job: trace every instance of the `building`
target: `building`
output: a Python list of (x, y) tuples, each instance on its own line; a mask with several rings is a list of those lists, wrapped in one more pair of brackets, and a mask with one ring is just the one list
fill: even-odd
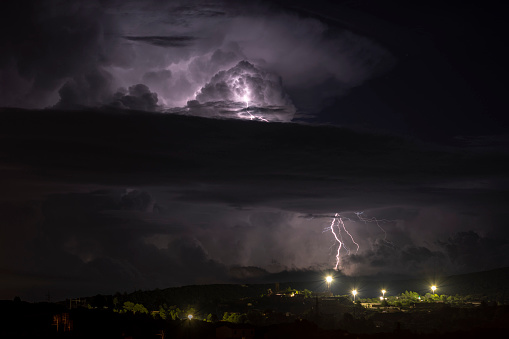
[(379, 308), (381, 307), (381, 303), (361, 303), (361, 307), (362, 306), (365, 308), (371, 309), (374, 308)]

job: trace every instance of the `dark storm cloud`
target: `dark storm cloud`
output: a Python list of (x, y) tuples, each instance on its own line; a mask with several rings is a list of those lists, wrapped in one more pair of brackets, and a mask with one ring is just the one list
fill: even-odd
[(147, 192), (135, 190), (129, 190), (123, 195), (122, 195), (120, 204), (123, 209), (132, 210), (144, 211), (149, 212), (153, 212), (155, 207), (155, 202), (151, 196)]
[(419, 245), (414, 244), (409, 240), (402, 248), (383, 241), (377, 241), (373, 244), (371, 249), (362, 253), (349, 256), (344, 258), (347, 268), (343, 273), (360, 272), (364, 275), (377, 274), (377, 273), (407, 275), (411, 274), (422, 276), (432, 271), (443, 276), (450, 274), (479, 271), (484, 271), (509, 266), (509, 260), (506, 255), (509, 244), (506, 237), (498, 238), (483, 237), (473, 231), (459, 232), (447, 238), (439, 239), (433, 244)]
[(165, 47), (182, 47), (191, 46), (197, 38), (190, 36), (125, 36), (124, 38), (130, 41), (141, 42), (149, 44), (156, 46)]
[(127, 90), (124, 88), (119, 88), (117, 92), (112, 96), (114, 97), (110, 100), (114, 100), (110, 103), (111, 106), (123, 109), (130, 109), (148, 111), (154, 111), (158, 106), (158, 97), (157, 93), (151, 92), (147, 85), (141, 84), (136, 85), (130, 86)]
[(471, 231), (466, 232), (458, 232), (444, 241), (438, 241), (438, 245), (444, 249), (452, 266), (459, 271), (464, 270), (488, 270), (509, 265), (509, 261), (506, 254), (509, 248), (509, 242), (506, 237), (493, 238), (479, 235), (478, 233)]
[[(507, 153), (471, 151), (467, 148), (443, 148), (386, 135), (372, 134), (334, 127), (208, 119), (132, 111), (43, 111), (3, 110), (0, 129), (1, 180), (4, 220), (9, 226), (2, 229), (2, 239), (16, 239), (2, 248), (19, 254), (16, 259), (2, 266), (20, 277), (32, 274), (50, 281), (58, 281), (61, 274), (53, 263), (60, 262), (76, 269), (64, 277), (76, 281), (86, 272), (91, 279), (87, 287), (98, 286), (102, 274), (111, 278), (111, 288), (149, 287), (234, 279), (244, 277), (260, 281), (284, 270), (323, 270), (334, 266), (333, 239), (327, 229), (335, 212), (344, 216), (346, 225), (360, 245), (360, 252), (342, 256), (341, 270), (348, 274), (392, 272), (398, 274), (423, 272), (432, 268), (437, 260), (447, 272), (467, 271), (476, 268), (490, 268), (491, 263), (504, 263), (507, 242), (488, 239), (506, 239)], [(378, 225), (357, 219), (356, 212), (364, 211), (364, 218), (388, 219)], [(480, 236), (476, 238), (453, 236), (462, 232)], [(467, 251), (480, 251), (476, 260)], [(25, 273), (16, 271), (16, 267), (24, 267)]]
[[(154, 206), (154, 200), (147, 192), (130, 190), (126, 193), (101, 191), (79, 194), (57, 194), (49, 196), (43, 203), (5, 204), (0, 205), (0, 213), (3, 221), (22, 232), (33, 233), (32, 237), (22, 236), (6, 229), (2, 229), (2, 239), (8, 239), (13, 246), (17, 246), (18, 256), (2, 263), (2, 268), (10, 270), (9, 275), (13, 277), (13, 283), (3, 283), (7, 289), (14, 289), (21, 276), (29, 274), (33, 279), (45, 281), (42, 285), (34, 286), (33, 294), (42, 293), (46, 287), (54, 291), (53, 297), (61, 298), (70, 293), (94, 293), (98, 291), (109, 294), (119, 289), (130, 290), (142, 287), (156, 288), (179, 284), (183, 281), (187, 284), (211, 281), (224, 282), (228, 279), (227, 269), (207, 256), (202, 247), (184, 229), (165, 227), (143, 220), (160, 212)], [(153, 236), (164, 233), (167, 237), (166, 243), (153, 245)], [(195, 275), (196, 269), (203, 273), (197, 279)], [(6, 241), (2, 250), (10, 250)], [(36, 213), (40, 217), (35, 221)], [(31, 232), (28, 228), (36, 228)], [(21, 210), (26, 216), (20, 215)]]
[[(445, 274), (507, 265), (507, 204), (509, 193), (507, 138), (500, 123), (498, 135), (469, 136), (462, 127), (483, 122), (472, 118), (493, 114), (479, 107), (477, 115), (463, 114), (466, 105), (452, 99), (442, 106), (439, 97), (475, 97), (456, 82), (440, 80), (465, 61), (456, 54), (452, 65), (436, 64), (434, 57), (413, 65), (416, 50), (424, 50), (437, 42), (447, 50), (443, 39), (417, 40), (411, 45), (398, 42), (396, 50), (404, 60), (386, 77), (376, 79), (396, 63), (392, 48), (406, 27), (395, 29), (386, 40), (372, 39), (380, 21), (367, 19), (362, 30), (341, 11), (316, 10), (322, 2), (278, 5), (266, 2), (196, 1), (15, 1), (1, 12), (0, 49), (0, 106), (60, 108), (35, 111), (0, 109), (0, 250), (0, 277), (8, 298), (32, 290), (37, 301), (51, 288), (66, 296), (188, 284), (250, 280), (291, 279), (334, 267), (336, 245), (329, 229), (335, 212), (345, 217), (345, 224), (360, 245), (359, 253), (341, 254), (340, 268), (346, 274), (422, 274), (439, 265)], [(415, 139), (335, 127), (225, 120), (142, 112), (155, 110), (222, 118), (248, 113), (244, 102), (236, 103), (235, 111), (221, 91), (224, 79), (214, 77), (231, 69), (244, 60), (278, 84), (270, 94), (295, 104), (298, 117), (311, 116), (333, 104), (322, 121), (340, 115), (344, 122), (361, 121), (369, 127), (390, 126), (390, 130), (403, 130), (407, 135), (419, 128), (427, 134), (461, 135), (452, 146), (426, 144)], [(280, 108), (267, 105), (251, 112), (278, 115)], [(388, 220), (382, 223), (362, 221), (354, 212), (363, 212), (363, 216)], [(395, 114), (385, 100), (401, 109)], [(490, 92), (490, 81), (478, 82)]]
[[(210, 17), (223, 16), (227, 14), (225, 11), (217, 10), (221, 7), (214, 7), (214, 3), (208, 2), (210, 3), (195, 5), (183, 5), (175, 7), (171, 10), (177, 15), (182, 15), (186, 17)], [(208, 5), (211, 8), (207, 8)]]
[[(290, 96), (294, 96), (301, 113), (315, 113), (337, 94), (344, 93), (385, 69), (392, 59), (391, 54), (371, 40), (347, 31), (328, 26), (319, 20), (302, 17), (287, 9), (264, 2), (238, 3), (227, 1), (203, 1), (183, 2), (135, 1), (89, 2), (71, 1), (61, 4), (57, 0), (27, 1), (25, 6), (8, 6), (2, 42), (4, 52), (0, 64), (0, 75), (2, 82), (11, 84), (0, 94), (0, 106), (41, 108), (56, 105), (60, 108), (69, 108), (73, 105), (97, 107), (111, 102), (111, 96), (121, 87), (125, 88), (141, 83), (147, 85), (158, 95), (159, 103), (167, 107), (182, 107), (220, 71), (229, 69), (242, 60), (250, 61), (269, 74), (281, 76)], [(145, 75), (170, 72), (173, 76), (159, 79)], [(272, 95), (270, 88), (264, 96), (278, 96), (280, 91), (276, 88)]]
[(0, 75), (2, 79), (2, 86), (12, 84), (7, 91), (2, 90), (0, 96), (0, 106), (43, 107), (55, 104), (58, 99), (58, 89), (65, 84), (64, 95), (79, 91), (82, 98), (75, 100), (87, 105), (93, 105), (104, 93), (98, 93), (105, 90), (104, 86), (96, 87), (95, 77), (104, 77), (105, 71), (101, 68), (108, 65), (123, 67), (128, 64), (132, 53), (129, 47), (117, 44), (115, 25), (104, 12), (99, 2), (94, 1), (80, 2), (74, 1), (68, 2), (50, 1), (25, 1), (17, 3), (9, 3), (2, 11), (2, 23), (1, 36), (3, 56), (0, 65)]
[(55, 108), (68, 109), (78, 107), (83, 107), (98, 106), (110, 100), (111, 92), (110, 85), (111, 87), (112, 78), (110, 73), (96, 69), (88, 73), (77, 76), (65, 82), (63, 86), (58, 91), (60, 98), (59, 102), (55, 106)]

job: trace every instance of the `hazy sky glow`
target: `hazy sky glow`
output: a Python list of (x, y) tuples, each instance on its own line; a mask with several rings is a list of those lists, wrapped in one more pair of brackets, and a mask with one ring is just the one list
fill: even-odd
[[(359, 245), (359, 251), (341, 252), (340, 272), (352, 276), (417, 277), (432, 274), (453, 274), (509, 266), (507, 225), (508, 177), (508, 141), (498, 78), (497, 26), (482, 26), (485, 34), (475, 35), (466, 23), (477, 10), (475, 3), (452, 10), (421, 3), (405, 6), (395, 0), (383, 5), (368, 1), (353, 5), (349, 2), (181, 1), (24, 1), (7, 10), (2, 31), (0, 65), (0, 137), (0, 298), (43, 299), (49, 289), (56, 298), (193, 284), (235, 282), (272, 282), (280, 272), (291, 271), (295, 279), (334, 268), (337, 245), (328, 228), (336, 212)], [(379, 226), (361, 221), (355, 213), (387, 220)], [(482, 72), (475, 64), (489, 60)], [(482, 43), (482, 51), (468, 47)], [(356, 247), (343, 237), (350, 251)]]

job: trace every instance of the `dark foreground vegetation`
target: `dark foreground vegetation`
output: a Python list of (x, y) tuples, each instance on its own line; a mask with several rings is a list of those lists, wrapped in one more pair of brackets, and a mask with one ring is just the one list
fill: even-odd
[[(375, 298), (365, 298), (369, 293), (369, 281), (355, 298), (351, 294), (335, 295), (321, 287), (319, 292), (307, 290), (308, 283), (289, 283), (239, 285), (234, 284), (189, 286), (124, 293), (77, 298), (56, 303), (27, 303), (17, 297), (11, 300), (0, 301), (0, 338), (218, 338), (222, 339), (321, 338), (471, 338), (494, 336), (505, 337), (509, 329), (509, 308), (507, 288), (509, 281), (509, 267), (492, 271), (452, 277), (442, 280), (433, 291), (425, 287), (416, 291), (403, 291), (397, 284), (409, 286), (421, 286), (411, 281), (393, 282), (384, 294)], [(458, 291), (454, 294), (446, 294), (450, 291)], [(341, 285), (347, 285), (342, 278)]]
[[(495, 302), (466, 300), (469, 298), (432, 295), (419, 297), (416, 292), (406, 292), (387, 300), (358, 300), (354, 303), (348, 296), (333, 296), (288, 288), (282, 291), (267, 290), (265, 294), (254, 297), (239, 297), (234, 291), (242, 286), (232, 285), (232, 295), (236, 297), (210, 301), (204, 294), (198, 299), (191, 299), (195, 304), (185, 304), (179, 299), (164, 299), (162, 304), (149, 303), (145, 305), (140, 302), (146, 294), (139, 291), (130, 295), (98, 296), (57, 303), (28, 303), (16, 298), (12, 301), (0, 301), (0, 315), (1, 319), (0, 338), (254, 338), (338, 338), (342, 337), (361, 338), (468, 338), (492, 336), (501, 336), (509, 331), (509, 305), (500, 305)], [(224, 289), (226, 285), (218, 285), (210, 289)], [(153, 291), (147, 294), (153, 297), (160, 294)], [(180, 304), (165, 303), (178, 300)], [(133, 301), (123, 300), (130, 297)]]

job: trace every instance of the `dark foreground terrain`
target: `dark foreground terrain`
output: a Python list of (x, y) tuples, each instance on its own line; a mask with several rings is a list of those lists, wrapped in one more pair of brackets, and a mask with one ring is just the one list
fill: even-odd
[[(255, 312), (249, 313), (243, 323), (234, 323), (218, 320), (216, 315), (207, 319), (163, 318), (156, 312), (119, 311), (106, 308), (93, 308), (89, 305), (70, 309), (62, 304), (50, 303), (29, 303), (18, 300), (0, 302), (0, 316), (2, 320), (0, 331), (0, 338), (331, 338), (346, 337), (365, 338), (472, 338), (494, 336), (501, 336), (509, 330), (509, 306), (484, 303), (476, 307), (453, 307), (446, 305), (412, 308), (405, 311), (382, 310), (370, 311), (358, 304), (344, 305), (341, 313), (330, 313), (325, 306), (328, 299), (316, 299), (316, 303), (322, 304), (322, 309), (299, 316), (289, 313), (283, 313), (268, 309), (261, 312), (265, 325), (260, 325), (260, 318), (256, 318)], [(274, 297), (268, 307), (281, 306), (283, 302)]]

